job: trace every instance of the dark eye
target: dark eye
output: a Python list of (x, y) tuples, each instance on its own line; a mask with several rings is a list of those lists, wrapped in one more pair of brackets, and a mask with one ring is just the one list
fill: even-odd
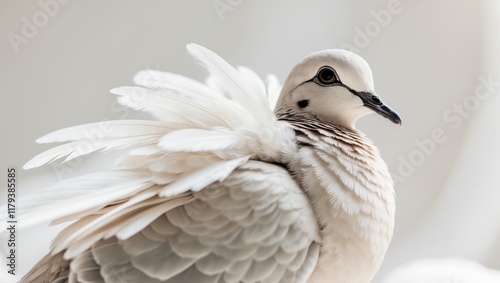
[(335, 73), (334, 70), (328, 67), (324, 67), (319, 71), (317, 76), (320, 83), (328, 85), (329, 84), (331, 84), (337, 81), (337, 78)]

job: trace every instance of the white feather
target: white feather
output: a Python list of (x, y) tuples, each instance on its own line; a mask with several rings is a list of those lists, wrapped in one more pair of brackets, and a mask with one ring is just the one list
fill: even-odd
[(222, 97), (218, 97), (218, 100), (211, 99), (201, 95), (194, 97), (179, 95), (167, 90), (162, 90), (158, 91), (139, 87), (121, 87), (110, 90), (114, 94), (119, 95), (118, 101), (123, 105), (136, 110), (141, 110), (149, 112), (155, 116), (159, 120), (177, 124), (181, 124), (183, 128), (195, 127), (196, 128), (207, 128), (213, 126), (221, 126), (235, 128), (240, 126), (230, 118), (237, 114), (241, 115), (242, 119), (251, 119), (247, 112), (240, 106)]
[(103, 150), (106, 151), (114, 149), (121, 149), (133, 146), (146, 144), (154, 141), (158, 139), (159, 135), (148, 135), (142, 136), (120, 138), (116, 138), (93, 141), (89, 140), (80, 140), (61, 145), (43, 152), (33, 158), (24, 165), (22, 169), (29, 169), (53, 162), (64, 157), (68, 157), (63, 161), (66, 162), (80, 156), (86, 155), (99, 150)]
[(163, 199), (152, 196), (151, 192), (157, 191), (156, 187), (154, 190), (145, 191), (132, 198), (128, 201), (115, 207), (107, 213), (101, 216), (93, 215), (84, 218), (74, 223), (61, 232), (53, 243), (52, 248), (55, 252), (59, 252), (87, 239), (94, 237), (97, 233), (102, 238), (106, 239), (118, 235), (119, 231), (123, 231), (120, 239), (125, 239), (137, 233), (143, 228), (151, 223), (160, 214), (156, 214), (147, 216), (145, 211), (156, 207), (155, 211), (158, 211), (158, 207), (171, 209), (189, 202), (193, 200), (192, 194), (182, 194), (171, 199)]
[[(103, 172), (91, 174), (76, 178), (66, 182), (62, 182), (52, 187), (39, 191), (24, 198), (19, 210), (19, 216), (23, 219), (22, 226), (29, 226), (33, 224), (49, 221), (57, 218), (76, 213), (93, 208), (99, 208), (119, 200), (127, 198), (145, 189), (152, 185), (148, 181), (149, 178), (133, 172), (121, 172)], [(98, 176), (109, 175), (109, 178), (100, 180)]]
[(259, 93), (260, 94), (266, 94), (266, 87), (264, 83), (260, 77), (252, 70), (249, 68), (242, 66), (237, 66), (237, 71), (242, 74), (245, 80), (254, 88), (255, 92)]
[(229, 148), (234, 146), (241, 142), (241, 136), (234, 132), (210, 130), (192, 129), (184, 129), (169, 133), (160, 139), (158, 146), (168, 151), (186, 152), (209, 151), (229, 149)]
[(88, 141), (100, 140), (108, 138), (115, 138), (130, 137), (146, 135), (164, 134), (175, 129), (168, 124), (159, 121), (139, 120), (117, 120), (115, 121), (105, 121), (81, 125), (70, 127), (55, 131), (41, 137), (36, 140), (37, 143), (42, 143), (63, 142), (79, 140), (90, 140)]
[(116, 233), (116, 237), (122, 240), (127, 239), (137, 233), (148, 225), (161, 215), (170, 210), (181, 205), (183, 205), (193, 200), (192, 196), (187, 196), (183, 197), (178, 197), (173, 199), (169, 201), (164, 201), (160, 204), (152, 207), (137, 214), (132, 217), (128, 218), (123, 224), (121, 229)]
[[(117, 94), (121, 103), (137, 110), (147, 110), (162, 121), (112, 121), (88, 124), (59, 130), (38, 139), (39, 143), (58, 142), (70, 142), (45, 151), (26, 163), (24, 168), (29, 169), (63, 158), (67, 161), (100, 150), (111, 150), (129, 147), (138, 147), (120, 163), (130, 170), (144, 170), (151, 172), (151, 179), (167, 186), (158, 192), (161, 197), (172, 196), (190, 190), (200, 190), (209, 184), (225, 179), (233, 170), (251, 157), (280, 161), (282, 157), (294, 151), (293, 131), (285, 124), (277, 121), (268, 104), (265, 85), (252, 70), (242, 67), (238, 71), (212, 52), (198, 45), (188, 45), (189, 52), (204, 64), (223, 91), (232, 94), (229, 100), (221, 91), (179, 75), (150, 70), (139, 72), (134, 80), (139, 84), (152, 88), (130, 87), (114, 88), (111, 92)], [(84, 202), (67, 209), (56, 209), (33, 218), (25, 223), (33, 223), (51, 218), (66, 219), (88, 213), (96, 213), (118, 199), (134, 193), (134, 189), (124, 190), (129, 183), (124, 178), (114, 183), (93, 183), (85, 180), (81, 183), (64, 183), (42, 194), (35, 194), (37, 201), (26, 197), (24, 205), (36, 214), (40, 207), (48, 207), (60, 201), (91, 199), (95, 196), (90, 186), (100, 187), (102, 192), (110, 193), (93, 204)], [(134, 188), (136, 194), (144, 188), (139, 177)], [(199, 151), (210, 152), (213, 158), (194, 154)], [(169, 153), (167, 160), (161, 159)], [(182, 154), (192, 152), (191, 156)]]
[(154, 115), (158, 120), (190, 127), (194, 125), (185, 114), (184, 110), (187, 105), (172, 105), (170, 99), (168, 99), (164, 93), (140, 87), (119, 87), (111, 90), (110, 92), (114, 94), (119, 95), (118, 102), (123, 105), (139, 111), (145, 111)]
[(162, 197), (170, 197), (189, 190), (198, 191), (204, 188), (215, 181), (222, 181), (236, 168), (247, 161), (250, 157), (246, 156), (237, 159), (226, 161), (220, 161), (190, 173), (186, 174), (179, 179), (162, 189), (159, 194)]
[(154, 70), (144, 70), (137, 73), (134, 78), (134, 84), (148, 88), (158, 90), (169, 90), (181, 95), (189, 96), (190, 97), (200, 95), (208, 97), (215, 97), (221, 95), (204, 84), (193, 79), (182, 75)]
[(194, 44), (189, 44), (187, 47), (188, 51), (204, 66), (208, 69), (209, 73), (220, 82), (226, 92), (230, 94), (232, 99), (249, 110), (250, 113), (259, 113), (259, 116), (253, 117), (256, 119), (262, 124), (266, 125), (275, 118), (274, 114), (270, 111), (261, 111), (264, 109), (269, 109), (269, 107), (264, 93), (259, 88), (255, 88), (246, 80), (244, 76), (216, 54), (209, 50), (201, 46)]
[(88, 249), (97, 241), (115, 236), (121, 239), (128, 239), (152, 222), (163, 213), (193, 200), (192, 192), (197, 192), (216, 182), (223, 181), (237, 168), (252, 158), (279, 162), (295, 150), (293, 132), (287, 124), (277, 120), (269, 105), (279, 84), (268, 86), (251, 70), (241, 66), (238, 71), (209, 50), (197, 45), (188, 45), (189, 52), (208, 68), (210, 75), (207, 85), (179, 75), (150, 70), (140, 71), (134, 79), (135, 83), (144, 87), (123, 87), (112, 89), (112, 93), (118, 95), (118, 102), (133, 109), (149, 112), (159, 121), (106, 121), (72, 127), (56, 131), (37, 139), (38, 143), (68, 142), (41, 153), (25, 164), (25, 169), (32, 168), (64, 158), (63, 162), (100, 150), (110, 150), (132, 148), (117, 164), (124, 171), (115, 171), (92, 174), (65, 181), (21, 199), (20, 217), (24, 227), (49, 220), (54, 224), (76, 220), (57, 236), (52, 247), (52, 254), (65, 251), (65, 258), (73, 258)]
[(274, 110), (276, 106), (282, 87), (278, 79), (275, 75), (271, 74), (270, 74), (266, 77), (267, 85), (267, 95), (269, 104), (271, 109)]

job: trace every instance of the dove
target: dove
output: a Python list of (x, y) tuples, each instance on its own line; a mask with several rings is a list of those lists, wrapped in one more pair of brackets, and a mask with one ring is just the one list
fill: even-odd
[(27, 226), (50, 220), (52, 225), (66, 223), (66, 227), (55, 237), (49, 252), (24, 277), (21, 282), (269, 282), (322, 282), (365, 283), (371, 280), (381, 265), (393, 233), (395, 208), (393, 183), (386, 164), (371, 141), (355, 128), (356, 119), (370, 113), (376, 113), (397, 124), (402, 124), (399, 115), (385, 104), (375, 92), (372, 74), (368, 63), (358, 55), (345, 50), (331, 49), (313, 53), (293, 67), (282, 88), (274, 75), (267, 76), (267, 84), (247, 67), (235, 68), (211, 51), (197, 44), (188, 44), (187, 50), (210, 74), (204, 83), (178, 74), (149, 70), (139, 72), (133, 79), (136, 85), (112, 89), (120, 104), (152, 115), (152, 120), (121, 120), (87, 124), (59, 130), (37, 139), (39, 143), (63, 143), (36, 156), (23, 167), (29, 169), (59, 160), (63, 162), (97, 151), (123, 150), (112, 169), (65, 180), (20, 199), (20, 222)]

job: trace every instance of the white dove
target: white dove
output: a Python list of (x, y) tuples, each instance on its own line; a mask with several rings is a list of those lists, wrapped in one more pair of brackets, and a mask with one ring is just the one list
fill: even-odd
[(400, 125), (400, 117), (383, 103), (375, 93), (371, 71), (367, 63), (358, 55), (342, 50), (325, 50), (306, 56), (290, 73), (279, 95), (279, 82), (271, 75), (267, 88), (252, 70), (241, 68), (236, 69), (205, 47), (189, 44), (188, 51), (208, 69), (210, 75), (205, 84), (180, 75), (149, 70), (138, 73), (134, 80), (138, 86), (112, 89), (122, 105), (152, 113), (157, 120), (119, 120), (76, 126), (54, 132), (39, 139), (38, 143), (69, 142), (38, 155), (25, 165), (25, 170), (66, 157), (65, 161), (94, 151), (133, 148), (117, 161), (115, 169), (66, 180), (22, 199), (21, 222), (27, 225), (50, 220), (55, 224), (72, 221), (55, 239), (48, 253), (20, 282), (227, 282), (325, 282), (358, 283), (369, 282), (381, 264), (392, 236), (395, 208), (393, 184), (386, 165), (371, 142), (354, 127), (357, 119), (374, 111)]

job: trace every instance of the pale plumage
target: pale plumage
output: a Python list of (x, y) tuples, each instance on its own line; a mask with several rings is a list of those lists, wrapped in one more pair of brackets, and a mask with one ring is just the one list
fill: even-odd
[(391, 178), (375, 146), (353, 127), (356, 119), (373, 110), (400, 124), (399, 116), (382, 103), (373, 91), (373, 83), (369, 66), (358, 56), (342, 50), (327, 50), (308, 56), (292, 70), (278, 98), (279, 84), (274, 76), (268, 77), (267, 87), (252, 70), (243, 67), (235, 69), (209, 50), (194, 44), (188, 46), (188, 51), (210, 71), (206, 85), (179, 75), (154, 71), (142, 71), (133, 79), (138, 86), (112, 89), (122, 105), (151, 113), (158, 121), (113, 121), (79, 126), (61, 130), (40, 138), (38, 142), (69, 142), (41, 154), (27, 163), (25, 168), (31, 168), (60, 159), (68, 160), (94, 151), (130, 148), (129, 153), (118, 160), (114, 171), (95, 173), (63, 182), (24, 198), (21, 214), (26, 225), (49, 220), (58, 223), (74, 220), (54, 241), (50, 253), (35, 266), (22, 282), (327, 282), (358, 283), (369, 282), (380, 265), (392, 235), (394, 212), (394, 198)]

